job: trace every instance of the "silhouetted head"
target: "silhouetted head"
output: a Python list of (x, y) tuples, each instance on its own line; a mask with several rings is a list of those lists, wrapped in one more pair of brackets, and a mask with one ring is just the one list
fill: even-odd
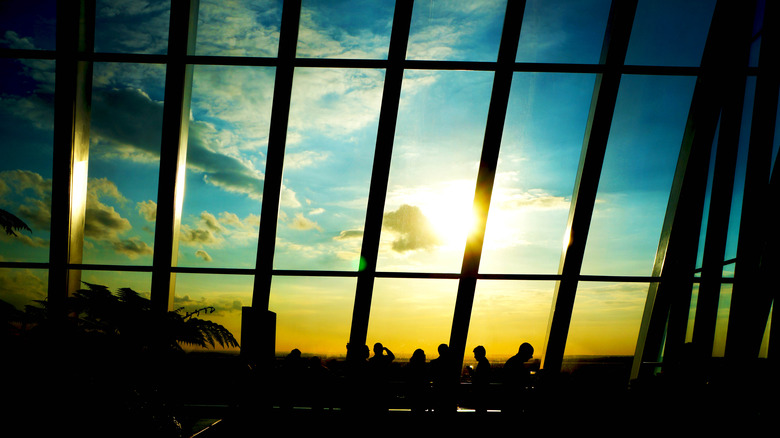
[(486, 353), (486, 351), (484, 347), (480, 345), (476, 347), (475, 347), (473, 351), (474, 352), (474, 356), (476, 359), (480, 359), (485, 357)]
[(438, 352), (440, 356), (444, 356), (448, 353), (449, 349), (447, 344), (446, 344), (443, 343), (438, 346)]
[(530, 343), (524, 342), (526, 343), (521, 344), (518, 351), (518, 356), (520, 356), (524, 362), (525, 362), (529, 360), (533, 357), (533, 354), (534, 350)]
[(423, 362), (427, 359), (425, 355), (424, 350), (418, 348), (414, 351), (412, 356), (409, 361), (419, 361)]
[(384, 346), (380, 343), (378, 342), (374, 344), (373, 348), (374, 354), (379, 355), (381, 355), (383, 351)]

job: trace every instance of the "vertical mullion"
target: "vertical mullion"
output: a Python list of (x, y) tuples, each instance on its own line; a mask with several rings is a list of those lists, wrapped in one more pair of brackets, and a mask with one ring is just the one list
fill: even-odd
[(293, 79), (301, 9), (301, 0), (285, 0), (283, 7), (273, 99), (263, 191), (256, 263), (256, 272), (253, 290), (252, 307), (261, 310), (267, 310), (269, 304), (278, 216), (281, 194), (283, 170)]
[(50, 251), (49, 260), (48, 298), (52, 307), (58, 307), (66, 297), (80, 287), (80, 271), (70, 271), (68, 265), (81, 263), (82, 257), (86, 205), (92, 77), (92, 61), (78, 60), (78, 55), (91, 53), (93, 49), (95, 0), (82, 0), (71, 7), (57, 8), (57, 34), (55, 98), (55, 114), (54, 123)]
[(573, 192), (565, 239), (566, 245), (562, 254), (559, 269), (560, 279), (556, 285), (547, 333), (547, 339), (543, 367), (553, 373), (560, 370), (573, 308), (588, 232), (590, 225), (608, 138), (621, 78), (620, 69), (624, 62), (637, 4), (637, 0), (627, 1), (614, 0), (612, 4), (608, 20), (601, 57), (601, 61), (606, 67), (606, 71), (597, 76), (583, 144), (579, 167)]
[(192, 76), (193, 66), (187, 64), (187, 56), (194, 53), (195, 34), (198, 15), (199, 0), (172, 0), (171, 5), (168, 50), (168, 62), (166, 66), (164, 107), (163, 113), (159, 179), (151, 292), (152, 305), (156, 311), (163, 312), (171, 310), (174, 297), (175, 275), (171, 269), (177, 265), (179, 231), (184, 193)]
[(507, 4), (488, 114), (473, 203), (473, 209), (475, 224), (467, 239), (462, 265), (450, 338), (450, 350), (455, 358), (462, 360), (464, 356), (473, 303), (487, 220), (503, 132), (513, 75), (513, 67), (515, 62), (525, 7), (525, 0), (509, 0)]
[(649, 288), (630, 377), (639, 378), (646, 370), (641, 367), (643, 363), (660, 361), (662, 353), (665, 362), (674, 359), (684, 344), (692, 291), (695, 266), (712, 144), (720, 113), (727, 96), (740, 89), (733, 81), (745, 66), (735, 63), (745, 60), (751, 20), (749, 9), (736, 3), (720, 1), (716, 6), (701, 63), (703, 71), (696, 84), (681, 147), (653, 270), (653, 276), (660, 277), (660, 281), (651, 284)]
[(778, 2), (765, 2), (758, 72), (757, 76), (745, 180), (734, 283), (729, 320), (725, 356), (734, 359), (757, 358), (772, 302), (772, 291), (776, 288), (770, 280), (762, 276), (763, 259), (770, 256), (777, 249), (766, 246), (767, 236), (774, 233), (775, 215), (766, 211), (767, 199), (770, 195), (770, 177), (780, 77), (774, 61), (778, 48), (776, 27), (778, 12)]
[(366, 341), (370, 309), (373, 291), (380, 237), (387, 190), (404, 69), (403, 65), (407, 50), (413, 5), (413, 0), (397, 0), (395, 7), (382, 100), (378, 125), (376, 146), (373, 163), (359, 268), (349, 341), (350, 345), (364, 345)]

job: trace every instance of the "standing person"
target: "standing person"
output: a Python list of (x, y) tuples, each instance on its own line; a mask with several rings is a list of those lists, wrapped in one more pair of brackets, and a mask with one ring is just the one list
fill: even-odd
[(486, 412), (486, 405), (488, 397), (489, 386), (491, 378), (491, 366), (486, 356), (486, 349), (480, 345), (473, 349), (474, 357), (477, 361), (477, 365), (471, 374), (475, 409), (478, 413), (482, 413)]
[(408, 363), (405, 367), (406, 394), (410, 404), (411, 411), (414, 413), (419, 413), (423, 412), (430, 407), (428, 398), (430, 386), (430, 374), (424, 350), (418, 348), (414, 352)]
[(508, 412), (515, 412), (522, 411), (528, 396), (528, 389), (531, 385), (530, 378), (530, 370), (526, 364), (533, 356), (534, 350), (530, 343), (525, 342), (520, 345), (517, 354), (509, 358), (504, 365), (503, 370), (504, 391), (505, 405), (504, 410)]
[(377, 341), (373, 348), (374, 355), (368, 361), (368, 370), (371, 386), (369, 396), (372, 398), (369, 405), (381, 412), (387, 410), (391, 399), (390, 384), (390, 367), (396, 356), (387, 348)]
[(456, 398), (455, 398), (457, 386), (459, 380), (458, 371), (455, 367), (447, 344), (440, 344), (438, 348), (439, 356), (431, 361), (432, 385), (434, 412), (438, 414), (454, 412), (457, 407)]

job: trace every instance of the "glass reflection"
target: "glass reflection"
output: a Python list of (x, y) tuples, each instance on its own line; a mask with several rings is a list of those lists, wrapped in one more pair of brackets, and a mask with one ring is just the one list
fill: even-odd
[[(47, 299), (48, 277), (48, 270), (12, 268), (2, 268), (0, 271), (0, 300), (12, 306), (18, 311), (23, 312), (26, 305), (31, 305), (40, 306), (34, 302)], [(10, 309), (4, 308), (4, 312), (10, 312)], [(5, 313), (4, 317), (10, 317), (10, 314)], [(9, 318), (3, 322), (10, 322)]]
[(582, 274), (647, 275), (651, 274), (689, 109), (695, 78), (667, 76), (634, 76), (624, 75), (622, 79), (613, 118), (591, 225), (582, 266)]
[(0, 59), (0, 135), (3, 145), (3, 159), (0, 165), (0, 209), (21, 220), (28, 229), (20, 228), (12, 229), (15, 235), (7, 233), (5, 229), (0, 230), (1, 261), (48, 262), (51, 212), (54, 94), (54, 60)]
[(194, 67), (192, 99), (187, 150), (186, 188), (179, 239), (178, 260), (180, 266), (237, 267), (249, 268), (255, 266), (264, 175), (274, 78), (274, 68), (199, 65)]
[(449, 343), (452, 322), (458, 286), (457, 280), (405, 279), (379, 278), (375, 280), (366, 344), (370, 346), (379, 341), (391, 350), (399, 360), (407, 360), (417, 348), (423, 349), (430, 360), (438, 356), (437, 349), (441, 343)]
[(460, 271), (466, 237), (472, 223), (472, 204), (492, 83), (492, 73), (451, 71), (438, 72), (422, 71), (406, 71), (404, 77), (393, 154), (390, 171), (377, 269), (391, 271), (431, 271), (455, 272)]
[(284, 202), (280, 206), (274, 267), (280, 269), (318, 269), (357, 270), (370, 180), (384, 76), (380, 70), (320, 69), (299, 69), (295, 70), (284, 168)]
[(481, 273), (557, 273), (561, 255), (562, 239), (567, 223), (570, 199), (576, 175), (595, 77), (589, 74), (515, 73), (513, 80), (488, 220), (480, 268)]
[(297, 348), (306, 354), (318, 355), (323, 358), (345, 356), (349, 336), (356, 283), (355, 278), (323, 277), (297, 277), (275, 276), (272, 281), (269, 303), (269, 310), (276, 313), (276, 350), (279, 357), (289, 353), (292, 349)]
[(565, 63), (599, 63), (601, 52), (611, 0), (568, 0), (551, 2), (542, 0), (530, 0), (526, 2), (516, 60), (518, 62)]

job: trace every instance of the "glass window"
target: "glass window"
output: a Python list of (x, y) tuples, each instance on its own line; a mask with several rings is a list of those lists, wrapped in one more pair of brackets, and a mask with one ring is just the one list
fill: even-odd
[(358, 270), (367, 199), (370, 182), (384, 75), (380, 70), (322, 69), (300, 69), (295, 70), (284, 167), (284, 201), (280, 207), (274, 267), (280, 269), (317, 269)]
[(564, 63), (599, 63), (611, 0), (568, 0), (551, 2), (542, 0), (528, 0), (525, 7), (516, 60), (520, 62)]
[[(176, 277), (176, 292), (174, 296), (173, 309), (183, 315), (191, 314), (195, 318), (208, 320), (221, 325), (231, 333), (240, 345), (241, 341), (241, 327), (242, 307), (251, 305), (253, 285), (253, 277), (241, 275), (191, 274), (178, 273)], [(208, 350), (233, 351), (233, 348), (222, 348), (218, 345)], [(201, 350), (201, 348), (189, 345), (181, 345), (186, 350)]]
[(413, 11), (406, 59), (425, 60), (472, 61), (496, 61), (506, 7), (506, 0), (493, 0), (486, 2), (467, 2), (456, 0), (445, 0), (433, 2), (415, 2)]
[(15, 235), (10, 235), (0, 229), (0, 260), (5, 261), (48, 262), (51, 212), (54, 94), (54, 61), (46, 60), (10, 59), (0, 59), (0, 135), (3, 145), (3, 159), (0, 165), (0, 209), (21, 220), (27, 228), (14, 228)]
[(645, 283), (580, 283), (575, 300), (564, 356), (634, 356), (635, 350), (649, 285)]
[(716, 1), (712, 0), (639, 0), (626, 56), (625, 64), (647, 65), (698, 66), (700, 63)]
[(282, 8), (282, 0), (242, 0), (227, 2), (220, 0), (200, 0), (195, 53), (199, 55), (273, 57), (277, 55)]
[(141, 0), (120, 1), (116, 0), (96, 0), (95, 35), (95, 52), (162, 54), (167, 53), (168, 45), (168, 32), (170, 21), (170, 0), (152, 2)]
[(398, 270), (460, 272), (467, 233), (472, 224), (472, 207), (477, 173), (484, 137), (485, 125), (492, 84), (492, 73), (467, 71), (406, 71), (402, 88), (398, 120), (390, 171), (377, 270), (397, 271)]
[(154, 64), (96, 63), (93, 68), (92, 111), (90, 129), (89, 176), (85, 219), (83, 263), (152, 265), (160, 151), (162, 131), (163, 101), (164, 96), (159, 84), (165, 80), (165, 66)]
[(13, 306), (16, 310), (21, 312), (25, 310), (25, 306), (32, 305), (39, 307), (35, 301), (45, 300), (47, 297), (48, 281), (48, 271), (40, 269), (2, 268), (0, 271), (0, 300)]
[(274, 276), (272, 282), (269, 303), (269, 310), (276, 313), (276, 354), (283, 357), (296, 347), (305, 354), (317, 355), (324, 359), (330, 357), (343, 357), (346, 353), (346, 346), (349, 340), (356, 283), (356, 278), (328, 277), (298, 277)]
[(248, 268), (255, 266), (268, 136), (273, 93), (274, 69), (265, 67), (203, 66), (194, 67), (192, 99), (187, 151), (186, 188), (179, 239), (179, 266), (193, 266)]
[(622, 79), (613, 118), (582, 268), (582, 274), (635, 275), (651, 275), (661, 231), (695, 82), (695, 77), (653, 76), (635, 76), (625, 75)]
[(408, 360), (416, 348), (422, 348), (429, 360), (438, 356), (437, 349), (440, 344), (449, 342), (458, 286), (457, 280), (446, 280), (378, 278), (375, 280), (367, 338), (367, 342), (370, 348), (375, 342), (380, 342), (391, 350), (399, 360)]
[(720, 294), (718, 304), (717, 316), (715, 330), (715, 338), (712, 353), (713, 357), (725, 357), (726, 337), (728, 329), (728, 323), (730, 311), (733, 284), (729, 283), (725, 283), (721, 285)]
[(6, 48), (31, 50), (35, 49), (52, 50), (56, 48), (55, 36), (56, 20), (56, 0), (5, 0), (0, 3), (0, 47)]
[(569, 205), (577, 171), (593, 88), (595, 76), (588, 74), (515, 73), (512, 86), (488, 219), (480, 268), (481, 273), (557, 273), (569, 210)]
[(475, 364), (471, 353), (476, 345), (483, 345), (486, 349), (488, 358), (492, 365), (498, 365), (517, 353), (520, 345), (526, 341), (534, 347), (534, 359), (539, 360), (543, 357), (548, 324), (555, 285), (553, 281), (520, 281), (498, 280), (481, 280), (477, 282), (466, 349), (466, 364)]
[(303, 0), (302, 5), (301, 20), (299, 29), (297, 53), (298, 57), (327, 58), (385, 59), (388, 52), (395, 0), (341, 0), (324, 2), (313, 0)]

